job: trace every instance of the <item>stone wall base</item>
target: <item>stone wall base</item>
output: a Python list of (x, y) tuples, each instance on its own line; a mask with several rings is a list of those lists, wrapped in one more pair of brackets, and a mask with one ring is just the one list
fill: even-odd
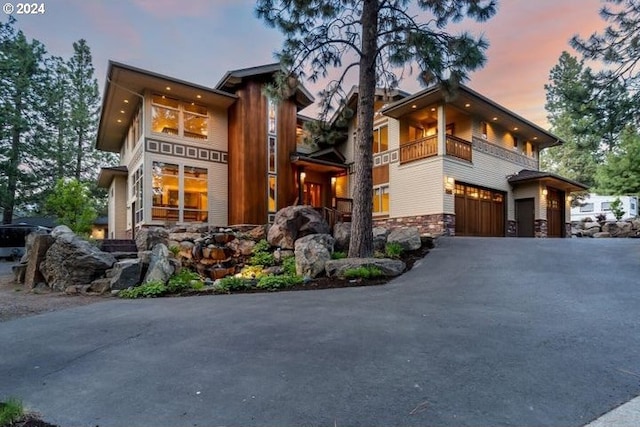
[(384, 227), (390, 229), (406, 227), (417, 227), (420, 233), (424, 235), (427, 234), (434, 236), (455, 236), (455, 214), (433, 214), (393, 218), (373, 219), (374, 226)]
[(506, 236), (509, 237), (517, 237), (517, 222), (513, 220), (508, 220), (507, 223), (507, 227)]
[(570, 222), (566, 223), (565, 224), (565, 238), (571, 238), (572, 236), (572, 226)]
[(544, 238), (548, 237), (548, 235), (547, 220), (543, 219), (536, 219), (534, 222), (534, 236), (537, 238)]

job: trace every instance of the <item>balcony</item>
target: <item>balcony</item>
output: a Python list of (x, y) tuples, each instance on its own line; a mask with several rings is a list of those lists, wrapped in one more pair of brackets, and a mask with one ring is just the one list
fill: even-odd
[[(407, 163), (435, 156), (438, 154), (438, 140), (437, 135), (432, 135), (404, 144), (400, 146), (400, 164)], [(452, 135), (446, 135), (446, 155), (454, 157), (471, 162), (472, 160), (472, 144), (468, 141)]]

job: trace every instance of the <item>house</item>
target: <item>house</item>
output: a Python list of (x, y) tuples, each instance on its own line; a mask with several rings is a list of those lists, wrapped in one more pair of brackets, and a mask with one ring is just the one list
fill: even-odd
[(638, 200), (638, 196), (606, 196), (594, 194), (589, 194), (583, 199), (579, 205), (571, 208), (571, 221), (579, 221), (586, 218), (590, 218), (595, 221), (597, 216), (604, 215), (607, 221), (616, 219), (611, 209), (611, 203), (618, 198), (622, 203), (622, 208), (624, 212), (623, 218), (634, 218), (639, 215)]
[[(272, 221), (277, 210), (292, 204), (309, 204), (319, 209), (330, 221), (349, 220), (353, 182), (355, 115), (346, 123), (345, 137), (333, 146), (321, 147), (305, 136), (304, 123), (313, 120), (300, 114), (314, 99), (302, 86), (292, 82), (288, 98), (278, 104), (263, 93), (280, 66), (275, 64), (230, 71), (213, 87), (206, 87), (112, 61), (108, 68), (96, 148), (120, 154), (120, 166), (103, 168), (97, 182), (109, 191), (109, 239), (130, 238), (139, 227), (193, 223), (219, 226), (256, 225)], [(377, 91), (374, 137), (374, 205), (372, 214), (376, 224), (395, 226), (417, 225), (423, 233), (482, 236), (567, 236), (571, 192), (586, 188), (581, 184), (553, 174), (539, 171), (539, 150), (562, 142), (557, 137), (463, 85), (451, 98), (435, 87), (412, 95), (399, 91)], [(358, 91), (353, 89), (346, 104), (355, 109)]]

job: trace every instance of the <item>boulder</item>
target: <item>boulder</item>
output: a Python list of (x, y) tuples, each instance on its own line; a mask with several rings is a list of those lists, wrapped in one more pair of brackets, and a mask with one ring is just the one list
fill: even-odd
[(57, 226), (51, 231), (50, 235), (55, 239), (64, 234), (74, 234), (72, 230), (67, 226), (65, 225), (59, 225), (61, 226)]
[(382, 272), (383, 276), (388, 277), (393, 277), (401, 275), (406, 267), (403, 261), (384, 258), (343, 258), (345, 259), (330, 260), (325, 263), (325, 269), (328, 277), (344, 278), (345, 271), (364, 266), (377, 266)]
[(421, 245), (420, 235), (417, 227), (408, 227), (406, 228), (396, 228), (390, 232), (387, 238), (387, 243), (396, 243), (400, 245), (405, 251), (410, 251), (420, 249)]
[(600, 228), (600, 224), (598, 222), (592, 221), (588, 221), (583, 223), (582, 224), (582, 228), (585, 230), (593, 229), (594, 228), (598, 229)]
[(41, 230), (37, 230), (32, 232), (26, 236), (25, 241), (25, 251), (21, 259), (20, 258), (20, 263), (26, 264), (28, 261), (29, 254), (33, 246), (35, 240), (37, 236), (42, 235), (49, 235), (49, 233), (43, 229)]
[(234, 257), (246, 257), (251, 255), (256, 242), (252, 240), (247, 240), (242, 238), (238, 238), (233, 240), (226, 244), (226, 247), (232, 250)]
[[(169, 240), (178, 242), (182, 242), (186, 241), (193, 242), (202, 237), (201, 233), (184, 232), (181, 232), (177, 233), (170, 233), (168, 234), (168, 238)], [(166, 246), (166, 242), (161, 242), (164, 243)]]
[(387, 238), (389, 234), (389, 230), (383, 227), (374, 227), (372, 231), (373, 231), (373, 245), (375, 251), (384, 251), (387, 242)]
[(632, 228), (630, 223), (626, 222), (619, 221), (617, 222), (606, 222), (602, 227), (602, 232), (607, 232), (613, 237), (627, 237), (632, 234)]
[[(103, 252), (85, 240), (70, 232), (58, 233), (52, 232), (50, 236), (54, 237), (54, 242), (46, 252), (45, 260), (40, 265), (40, 271), (49, 287), (62, 291), (72, 285), (87, 285), (104, 275), (106, 270), (111, 268), (117, 260), (109, 253)], [(55, 227), (55, 231), (61, 227)]]
[(136, 286), (141, 283), (142, 267), (142, 262), (138, 259), (130, 259), (117, 262), (107, 274), (110, 279), (110, 290), (121, 290)]
[(274, 258), (277, 263), (282, 263), (284, 259), (291, 257), (295, 255), (294, 251), (290, 250), (280, 250), (278, 249), (273, 252)]
[(607, 238), (611, 237), (610, 233), (606, 232), (598, 232), (592, 235), (594, 236), (591, 237), (598, 238)]
[(44, 260), (48, 250), (54, 241), (53, 237), (47, 234), (32, 233), (27, 236), (29, 243), (29, 248), (25, 255), (27, 257), (25, 274), (23, 283), (28, 289), (32, 289), (39, 283), (45, 282), (45, 279), (39, 269), (40, 265)]
[(269, 229), (267, 239), (270, 245), (284, 249), (295, 249), (294, 245), (296, 240), (302, 237), (313, 234), (329, 234), (330, 230), (328, 225), (322, 216), (314, 209), (310, 206), (300, 205), (285, 207), (276, 213), (273, 225)]
[(170, 257), (170, 253), (166, 245), (159, 243), (153, 247), (149, 261), (149, 267), (144, 278), (143, 283), (147, 283), (153, 281), (159, 281), (165, 284), (175, 272), (175, 265)]
[(598, 225), (597, 227), (593, 227), (586, 229), (580, 231), (581, 238), (582, 237), (594, 237), (595, 234), (600, 232), (600, 228)]
[(328, 234), (313, 234), (297, 239), (295, 243), (296, 274), (308, 277), (316, 277), (325, 271), (325, 263), (330, 260), (335, 241), (333, 237)]
[(261, 226), (257, 226), (247, 232), (247, 235), (252, 239), (256, 241), (260, 241), (261, 240), (266, 239), (267, 233), (267, 227), (262, 225)]
[(640, 219), (636, 218), (637, 219), (631, 219), (630, 222), (633, 230), (640, 231)]
[(156, 244), (161, 243), (167, 245), (169, 238), (169, 233), (166, 229), (159, 227), (154, 227), (150, 228), (143, 228), (137, 231), (135, 240), (138, 251), (144, 251), (151, 250)]
[(333, 236), (335, 240), (335, 250), (343, 251), (348, 252), (351, 235), (351, 223), (337, 222), (334, 226), (333, 232)]
[(111, 280), (108, 278), (100, 278), (95, 280), (90, 284), (82, 289), (82, 293), (86, 293), (102, 295), (110, 291)]

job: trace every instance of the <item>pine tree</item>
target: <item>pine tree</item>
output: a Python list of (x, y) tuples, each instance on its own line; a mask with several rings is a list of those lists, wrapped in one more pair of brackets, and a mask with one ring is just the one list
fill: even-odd
[(606, 162), (598, 167), (596, 176), (597, 192), (604, 194), (624, 195), (631, 194), (640, 194), (640, 132), (632, 127), (628, 127), (622, 134), (621, 142), (619, 148), (607, 156)]
[(483, 38), (475, 38), (466, 33), (454, 35), (444, 30), (448, 23), (459, 21), (466, 17), (482, 21), (489, 19), (496, 11), (496, 0), (258, 0), (256, 10), (258, 17), (282, 32), (287, 40), (278, 55), (284, 71), (294, 77), (314, 81), (328, 77), (332, 69), (339, 69), (338, 77), (330, 82), (321, 93), (322, 120), (338, 100), (345, 95), (342, 85), (349, 70), (358, 69), (357, 131), (355, 144), (354, 181), (351, 239), (349, 257), (367, 257), (373, 255), (372, 220), (372, 189), (374, 96), (377, 87), (395, 88), (406, 71), (417, 65), (420, 79), (424, 84), (440, 84), (445, 90), (455, 90), (456, 85), (465, 80), (468, 72), (482, 66), (485, 60), (484, 51), (488, 45)]

